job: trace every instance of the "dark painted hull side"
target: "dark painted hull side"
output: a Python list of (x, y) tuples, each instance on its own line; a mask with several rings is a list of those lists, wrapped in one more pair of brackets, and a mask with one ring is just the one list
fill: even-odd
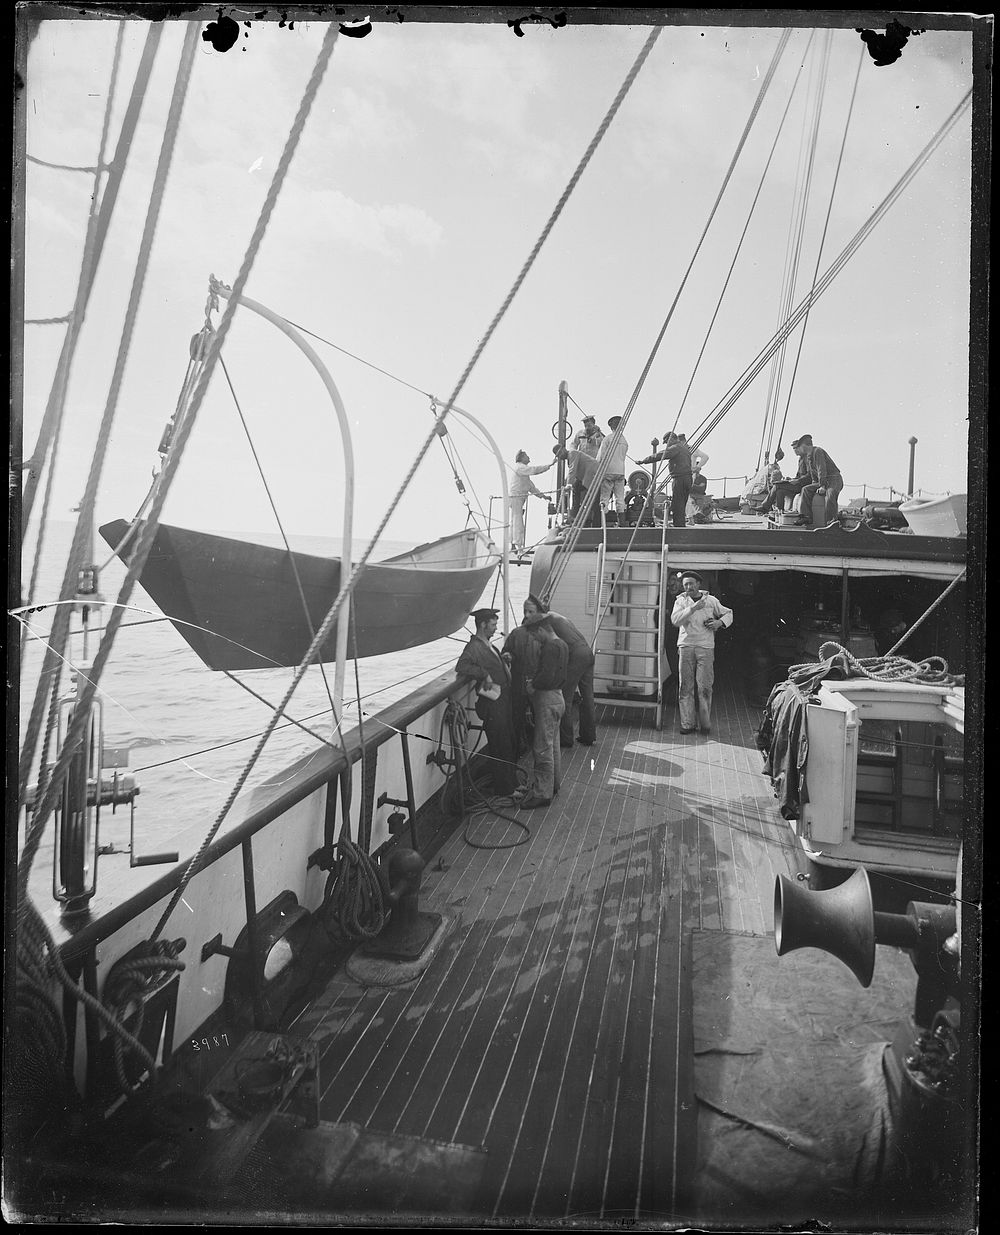
[[(299, 664), (341, 587), (341, 560), (300, 553), (160, 524), (139, 582), (208, 668), (233, 671)], [(485, 564), (443, 570), (430, 565), (379, 563), (364, 567), (353, 597), (353, 628), (348, 641), (348, 656), (363, 658), (418, 646), (454, 632), (462, 626), (500, 559), (490, 554)], [(423, 547), (407, 557), (454, 557), (456, 542), (475, 533), (463, 533)], [(130, 526), (123, 519), (101, 526), (101, 536), (116, 549)], [(336, 653), (336, 623), (321, 647), (317, 660), (334, 661)]]

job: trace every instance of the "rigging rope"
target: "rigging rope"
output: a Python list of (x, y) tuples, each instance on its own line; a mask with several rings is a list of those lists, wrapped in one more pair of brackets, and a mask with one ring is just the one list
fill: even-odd
[[(680, 298), (722, 199), (792, 32), (784, 29), (727, 169), (708, 218), (631, 396), (622, 415), (620, 423), (612, 435), (615, 440), (622, 434), (647, 378)], [(611, 455), (606, 455), (597, 468), (588, 485), (580, 506), (580, 511), (563, 542), (558, 545), (540, 598), (544, 601), (552, 596), (565, 570), (573, 550), (578, 542), (589, 510), (600, 491)]]
[[(171, 102), (159, 155), (113, 373), (76, 526), (61, 595), (66, 596), (76, 593), (76, 572), (91, 537), (96, 496), (108, 448), (150, 258), (188, 86), (200, 35), (195, 25), (188, 29), (180, 57)], [(43, 759), (39, 775), (39, 804), (28, 834), (22, 861), (27, 857), (21, 891), (42, 830), (54, 803), (63, 775), (83, 736), (96, 683), (110, 647), (110, 638), (106, 633), (97, 652), (92, 679), (83, 690), (53, 775), (50, 779)], [(40, 706), (53, 672), (52, 648), (48, 648), (18, 770), (21, 801), (25, 798), (40, 721)], [(63, 652), (72, 610), (62, 607), (56, 611), (51, 639), (55, 653)], [(109, 626), (116, 620), (114, 611)]]
[(950, 593), (966, 575), (966, 569), (964, 569), (951, 581), (942, 593), (909, 628), (894, 645), (889, 651), (888, 655), (894, 655), (902, 645), (910, 636), (939, 606)]
[[(566, 203), (659, 35), (658, 29), (650, 34), (593, 139), (584, 154), (508, 293), (482, 338), (477, 345), (442, 413), (440, 420), (429, 433), (360, 559), (353, 566), (351, 576), (342, 587), (305, 655), (281, 703), (282, 709), (294, 693), (316, 653), (329, 633), (345, 600), (353, 591), (355, 584), (416, 471), (426, 454), (449, 410), (456, 401), (474, 367), (520, 288)], [(198, 868), (202, 855), (226, 817), (276, 724), (276, 715), (255, 748), (198, 852), (193, 858), (154, 931), (153, 939), (159, 935), (180, 899), (187, 883)], [(242, 287), (235, 285), (226, 311), (228, 316), (238, 300)]]
[[(215, 360), (221, 350), (240, 296), (262, 241), (288, 167), (320, 84), (339, 32), (335, 25), (328, 30), (249, 244), (232, 294), (212, 343), (188, 412), (178, 426), (158, 480), (148, 520), (142, 527), (138, 543), (102, 642), (67, 736), (67, 749), (75, 749), (82, 733), (84, 715), (92, 700), (101, 669), (110, 652), (111, 644), (132, 588), (143, 567), (154, 537), (157, 520), (186, 441), (194, 425), (197, 411), (205, 395)], [(39, 809), (51, 808), (54, 794), (50, 785)], [(193, 26), (193, 50), (197, 49), (198, 29)]]
[[(350, 835), (351, 774), (350, 765), (340, 779), (342, 811), (340, 835), (337, 848), (339, 857), (328, 877), (323, 900), (323, 916), (328, 932), (333, 925), (340, 934), (334, 937), (337, 943), (373, 938), (383, 929), (386, 920), (385, 891), (379, 867), (363, 849), (352, 841)], [(354, 650), (354, 668), (358, 713), (359, 742), (361, 751), (362, 782), (366, 781), (367, 755), (364, 738), (355, 626), (352, 615), (350, 621), (351, 634)]]
[[(72, 759), (77, 755), (87, 726), (100, 669), (97, 663), (106, 644), (103, 638), (92, 673), (81, 692), (53, 770), (47, 767), (47, 752), (58, 706), (59, 658), (68, 636), (71, 607), (59, 607), (37, 690), (19, 769), (20, 800), (24, 802), (46, 694), (51, 682), (52, 692), (39, 776), (35, 811), (29, 814), (16, 878), (18, 947), (34, 947), (39, 955), (46, 952), (48, 968), (67, 992), (86, 1003), (119, 1039), (140, 1055), (153, 1073), (156, 1065), (144, 1047), (104, 1005), (87, 991), (80, 988), (66, 970), (59, 950), (28, 894), (28, 878), (41, 838)], [(67, 594), (83, 549), (91, 535), (97, 487), (108, 444), (164, 192), (199, 37), (198, 26), (192, 22), (183, 45), (145, 223), (112, 380), (69, 557), (62, 595)]]
[(831, 668), (846, 669), (845, 677), (862, 677), (879, 682), (912, 682), (920, 684), (951, 685), (959, 683), (959, 676), (950, 674), (947, 662), (941, 657), (934, 656), (915, 662), (903, 657), (890, 654), (866, 658), (858, 658), (850, 650), (831, 640), (822, 644), (818, 651), (816, 661), (789, 666), (787, 677), (804, 689), (810, 684), (814, 684), (824, 676), (838, 676), (829, 672)]
[(85, 173), (96, 176), (108, 170), (110, 165), (104, 163), (102, 158), (99, 158), (98, 164), (93, 166), (81, 166), (60, 164), (41, 159), (31, 155), (26, 155), (26, 161), (55, 170)]
[[(795, 77), (751, 205), (711, 319), (678, 410), (677, 423), (682, 414), (705, 352), (712, 331), (722, 306), (723, 300), (734, 272), (736, 264), (765, 183), (766, 177), (775, 153), (801, 77), (805, 62), (804, 56)], [(813, 37), (810, 33), (810, 44)]]
[[(819, 79), (813, 99), (811, 135), (807, 144), (805, 135), (809, 112), (804, 112), (799, 164), (787, 245), (782, 289), (777, 322), (779, 326), (788, 316), (793, 306), (807, 219), (829, 59), (831, 33), (826, 31), (820, 59)], [(788, 338), (786, 336), (773, 358), (765, 416), (766, 438), (764, 457), (769, 459), (773, 426), (776, 417)], [(815, 57), (811, 67), (815, 71)], [(757, 467), (761, 466), (759, 453)]]
[[(219, 362), (238, 413), (247, 441), (278, 528), (292, 572), (300, 601), (304, 618), (311, 637), (315, 636), (315, 630), (304, 592), (298, 567), (269, 485), (260, 459), (224, 359), (220, 352)], [(338, 721), (333, 695), (323, 662), (319, 660), (318, 664), (331, 709)]]
[[(845, 148), (855, 103), (860, 76), (865, 54), (865, 48), (863, 44), (859, 57), (835, 171), (815, 265), (813, 271), (812, 286), (815, 288), (825, 246), (834, 200), (842, 166)], [(778, 435), (779, 445), (783, 436), (790, 407), (792, 393), (797, 375), (810, 314), (811, 303), (805, 313), (786, 399), (784, 412)]]
[[(19, 928), (34, 914), (44, 934), (50, 963), (63, 987), (82, 1000), (155, 1072), (155, 1062), (139, 1041), (129, 1033), (114, 1014), (89, 993), (78, 988), (66, 972), (58, 950), (27, 894), (27, 878), (46, 822), (70, 759), (80, 744), (103, 666), (107, 658), (131, 589), (146, 560), (169, 483), (206, 392), (214, 362), (220, 352), (237, 303), (261, 243), (291, 159), (338, 37), (339, 27), (330, 24), (234, 286), (233, 300), (227, 305), (187, 415), (178, 426), (172, 446), (165, 459), (152, 502), (150, 518), (141, 531), (137, 547), (90, 674), (80, 694), (59, 758), (43, 792), (40, 781), (38, 805), (30, 826), (18, 868), (18, 910)], [(193, 61), (199, 42), (199, 28), (192, 22), (185, 39), (150, 202), (119, 360), (130, 335), (157, 219)], [(89, 486), (74, 544), (75, 551), (84, 517), (92, 517), (93, 501)], [(124, 363), (118, 363), (106, 410), (113, 409)], [(99, 473), (96, 456), (104, 453), (100, 441), (91, 474)], [(163, 922), (148, 942), (155, 944)]]
[(882, 201), (869, 216), (820, 278), (809, 294), (800, 302), (789, 319), (764, 347), (689, 437), (695, 446), (700, 445), (718, 424), (766, 364), (775, 349), (825, 291), (928, 160), (970, 105), (973, 91), (969, 90)]
[[(531, 836), (530, 828), (521, 820), (499, 808), (497, 801), (514, 802), (507, 798), (486, 798), (470, 773), (468, 745), (469, 722), (465, 709), (454, 698), (448, 700), (439, 731), (438, 748), (443, 751), (442, 735), (447, 727), (450, 740), (451, 761), (445, 765), (445, 784), (441, 791), (442, 811), (466, 819), (463, 835), (464, 842), (473, 848), (481, 850), (501, 850), (515, 848), (527, 843)], [(473, 840), (470, 834), (475, 814), (491, 813), (522, 829), (523, 834), (512, 841), (489, 843)], [(479, 807), (474, 810), (466, 806), (466, 790), (478, 801)]]
[[(150, 23), (123, 120), (111, 166), (112, 170), (106, 183), (93, 233), (86, 237), (74, 304), (69, 316), (69, 328), (65, 334), (22, 495), (22, 542), (26, 534), (40, 472), (51, 441), (60, 431), (69, 376), (93, 285), (117, 199), (163, 30), (162, 23)], [(116, 58), (120, 49), (124, 26), (124, 21), (119, 25)], [(112, 78), (117, 72), (117, 64), (112, 65)]]
[[(51, 445), (46, 444), (45, 454), (47, 458), (48, 472), (36, 539), (33, 564), (26, 601), (30, 606), (35, 595), (53, 490), (59, 444), (61, 439), (60, 429), (64, 412), (65, 384), (59, 391), (58, 413), (50, 437)], [(96, 241), (99, 211), (103, 210), (103, 199), (98, 207), (99, 178), (96, 177), (86, 224), (82, 267), (74, 310), (63, 318), (35, 319), (35, 324), (51, 324), (57, 322), (74, 323), (78, 312), (84, 311), (79, 303), (80, 292)], [(120, 65), (125, 23), (119, 21), (113, 57), (111, 73), (99, 142), (98, 164), (103, 164)], [(38, 445), (32, 465), (40, 472), (46, 461), (37, 462)], [(57, 367), (56, 383), (61, 372)], [(22, 519), (26, 522), (27, 515), (22, 513)], [(65, 372), (67, 380), (69, 370), (67, 365)]]

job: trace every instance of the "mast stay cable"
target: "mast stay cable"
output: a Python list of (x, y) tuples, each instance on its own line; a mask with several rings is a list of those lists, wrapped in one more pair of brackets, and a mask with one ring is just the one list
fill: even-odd
[[(304, 618), (311, 637), (315, 636), (315, 630), (308, 607), (297, 564), (269, 484), (223, 356), (219, 353), (219, 363), (231, 394), (252, 455), (284, 545), (285, 551), (290, 565), (301, 604)], [(332, 691), (322, 659), (318, 663), (332, 713), (337, 714)]]
[[(685, 406), (721, 307), (751, 222), (754, 216), (759, 199), (798, 86), (814, 33), (810, 33), (810, 39), (794, 80), (754, 197), (752, 202), (739, 240), (735, 248), (726, 278), (721, 289), (715, 308), (682, 399), (678, 413), (678, 420)], [(666, 487), (665, 481), (658, 488)]]
[[(92, 674), (81, 689), (62, 748), (52, 769), (47, 768), (47, 749), (55, 724), (59, 693), (53, 689), (42, 753), (35, 812), (27, 820), (23, 847), (16, 873), (17, 935), (19, 967), (30, 991), (37, 985), (31, 975), (39, 970), (52, 973), (67, 993), (85, 1003), (119, 1041), (140, 1057), (150, 1071), (155, 1071), (155, 1060), (138, 1038), (125, 1027), (119, 1015), (77, 984), (67, 971), (51, 933), (29, 895), (28, 881), (33, 861), (70, 764), (80, 748), (89, 720), (100, 671), (97, 663), (109, 640), (104, 636)], [(192, 22), (184, 39), (149, 203), (114, 370), (71, 549), (63, 589), (66, 595), (85, 542), (90, 538), (98, 483), (105, 459), (162, 203), (198, 42), (198, 25)], [(20, 800), (24, 802), (49, 682), (57, 682), (61, 654), (68, 636), (71, 606), (57, 608), (19, 767)], [(88, 295), (92, 281), (81, 278), (81, 291)]]
[[(656, 28), (651, 32), (570, 179), (500, 307), (474, 350), (442, 412), (420, 448), (409, 470), (368, 545), (352, 569), (351, 575), (341, 588), (294, 676), (281, 702), (281, 709), (287, 704), (333, 625), (345, 601), (352, 593), (359, 577), (415, 473), (464, 387), (471, 373), (522, 285), (562, 211), (660, 34), (661, 28)], [(255, 748), (198, 852), (192, 859), (153, 932), (152, 940), (156, 940), (164, 928), (199, 865), (206, 848), (219, 830), (276, 724), (278, 716), (277, 711)], [(238, 279), (227, 309), (227, 316), (234, 307), (241, 290)]]
[[(822, 232), (813, 273), (812, 284), (815, 287), (823, 255), (835, 196), (843, 161), (847, 139), (856, 99), (861, 70), (864, 60), (866, 49), (863, 44), (860, 52), (846, 119)], [(790, 407), (791, 398), (797, 374), (811, 309), (811, 303), (805, 313), (787, 393), (784, 412), (778, 435), (779, 446), (784, 432)]]
[[(782, 33), (734, 152), (702, 232), (626, 407), (612, 437), (620, 437), (628, 421), (651, 369), (680, 298), (722, 199), (791, 35), (791, 31), (786, 29)], [(567, 537), (556, 549), (548, 577), (542, 589), (540, 599), (547, 601), (555, 591), (582, 532), (586, 516), (599, 492), (607, 469), (607, 456), (589, 482), (576, 519), (571, 525)]]
[[(795, 191), (793, 196), (777, 322), (778, 326), (787, 318), (795, 302), (795, 294), (806, 226), (809, 216), (809, 204), (829, 60), (831, 32), (827, 31), (819, 58), (820, 64), (812, 96), (811, 126), (808, 107), (804, 113)], [(773, 426), (777, 415), (787, 342), (787, 337), (772, 359), (765, 415), (757, 463), (758, 469), (762, 457), (769, 461)], [(816, 74), (815, 56), (810, 69)], [(808, 142), (806, 136), (807, 126), (810, 130)]]
[(694, 446), (701, 445), (766, 365), (774, 351), (825, 291), (913, 180), (971, 104), (972, 94), (971, 88), (964, 96), (885, 197), (871, 213), (786, 321), (700, 423), (692, 435)]
[[(92, 274), (96, 268), (95, 254), (99, 214), (103, 208), (104, 198), (99, 194), (101, 172), (108, 169), (105, 157), (111, 114), (116, 92), (124, 34), (124, 22), (119, 22), (113, 56), (107, 97), (99, 142), (98, 165), (93, 170), (94, 184), (85, 233), (82, 264), (77, 296), (78, 301), (87, 270), (93, 265)], [(45, 539), (54, 484), (65, 402), (66, 387), (64, 383), (60, 386), (56, 413), (50, 438), (46, 442), (40, 437), (31, 466), (40, 473), (47, 461), (47, 475), (35, 544), (32, 568), (27, 595), (22, 598), (27, 605), (32, 605), (35, 595)], [(71, 313), (60, 319), (35, 319), (40, 322), (66, 322), (72, 331), (79, 305)], [(27, 526), (27, 515), (22, 514), (22, 544)], [(54, 389), (59, 382), (61, 369), (57, 368)], [(25, 646), (23, 631), (21, 644), (22, 654)], [(40, 447), (43, 454), (42, 460), (37, 460)], [(68, 365), (65, 371), (68, 377)]]
[(86, 238), (77, 289), (53, 380), (33, 453), (27, 464), (28, 472), (21, 497), (22, 541), (25, 537), (41, 471), (49, 446), (61, 425), (69, 376), (94, 282), (118, 196), (163, 29), (161, 24), (152, 23), (148, 31), (119, 135), (92, 236)]

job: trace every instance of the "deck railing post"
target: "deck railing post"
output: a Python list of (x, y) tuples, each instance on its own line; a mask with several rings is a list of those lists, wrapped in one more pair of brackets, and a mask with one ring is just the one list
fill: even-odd
[(407, 730), (405, 726), (400, 728), (400, 734), (409, 818), (411, 841), (411, 846), (415, 851), (419, 852), (416, 833), (415, 822), (416, 807)]
[(258, 943), (256, 918), (257, 914), (256, 903), (252, 838), (248, 837), (241, 845), (242, 854), (247, 937), (247, 947), (250, 960), (249, 967), (253, 1008), (254, 1028), (258, 1030), (264, 1028), (264, 1018), (260, 969), (256, 962)]

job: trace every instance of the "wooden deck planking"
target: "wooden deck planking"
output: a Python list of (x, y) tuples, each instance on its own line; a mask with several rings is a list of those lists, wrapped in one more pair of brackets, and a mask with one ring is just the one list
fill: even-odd
[[(560, 818), (556, 822), (559, 831), (575, 840), (573, 864), (564, 866), (559, 879), (548, 888), (549, 895), (526, 925), (529, 932), (514, 981), (507, 989), (503, 1007), (485, 1044), (455, 1132), (455, 1138), (463, 1142), (476, 1144), (485, 1141), (498, 1112), (503, 1107), (502, 1120), (510, 1104), (510, 1097), (504, 1093), (511, 1079), (514, 1055), (522, 1029), (524, 1018), (531, 1006), (532, 986), (539, 976), (554, 933), (564, 915), (570, 914), (587, 892), (586, 880), (574, 887), (574, 876), (593, 865), (588, 850), (593, 834), (581, 828), (575, 832), (571, 819)], [(595, 821), (603, 832), (608, 821), (607, 816), (602, 819), (599, 812)]]
[[(576, 1217), (618, 1216), (620, 1210), (632, 1217), (638, 1194), (638, 1142), (634, 1142), (632, 1156), (624, 1171), (613, 1177), (608, 1175), (617, 1133), (621, 1147), (621, 1128), (618, 1120), (625, 1042), (642, 1031), (642, 1017), (630, 1021), (629, 1012), (633, 997), (642, 1003), (649, 999), (650, 986), (635, 989), (635, 953), (642, 935), (642, 912), (651, 861), (648, 849), (649, 829), (639, 829), (636, 807), (632, 802), (632, 842), (624, 864), (617, 925), (611, 938), (611, 966), (604, 992), (579, 1139), (568, 1213)], [(651, 978), (653, 969), (640, 967), (640, 977)], [(634, 1064), (641, 1051), (629, 1051), (629, 1061)]]
[[(369, 1009), (367, 1021), (357, 1038), (368, 1038), (363, 1053), (357, 1055), (351, 1046), (345, 1046), (345, 1034), (339, 1029), (326, 1041), (321, 1066), (323, 1085), (321, 1107), (324, 1118), (336, 1122), (344, 1118), (346, 1109), (369, 1076), (379, 1088), (382, 1068), (373, 1068), (379, 1058), (387, 1034), (378, 1032), (386, 1022), (376, 1021), (376, 1017), (391, 1008), (396, 1018), (404, 1014), (412, 999), (431, 1000), (433, 993), (424, 983), (395, 990), (388, 988), (366, 988), (354, 982), (346, 982), (338, 1005), (330, 1009), (326, 1022), (335, 1022), (338, 1010), (357, 1022), (364, 1018), (364, 1010)], [(441, 875), (453, 874), (450, 883), (451, 899), (461, 901), (466, 895), (483, 896), (486, 885), (484, 877), (489, 859), (488, 851), (470, 850), (471, 857), (452, 866)], [(439, 967), (435, 975), (439, 983), (447, 977), (447, 971)]]
[[(423, 1133), (422, 1126), (412, 1129), (404, 1125), (407, 1108), (422, 1079), (431, 1050), (452, 1027), (449, 1023), (470, 982), (485, 981), (506, 943), (494, 924), (510, 914), (509, 900), (518, 895), (518, 877), (532, 847), (528, 844), (505, 850), (475, 850), (478, 887), (462, 879), (459, 896), (437, 897), (440, 908), (456, 913), (457, 921), (436, 962), (417, 985), (393, 991), (392, 1003), (395, 1014), (391, 1030), (384, 1036), (385, 1060), (371, 1094), (355, 1092), (336, 1118), (360, 1122), (370, 1120), (380, 1131)], [(442, 854), (446, 866), (461, 868), (462, 838), (453, 838)], [(531, 878), (520, 882), (520, 894), (526, 899), (534, 883)], [(332, 1115), (336, 1103), (332, 1097), (324, 1106)], [(477, 837), (482, 843), (487, 829), (479, 828)]]
[[(724, 681), (716, 694), (717, 734), (680, 736), (670, 708), (658, 732), (646, 712), (600, 709), (598, 746), (567, 751), (561, 792), (549, 809), (518, 813), (533, 831), (527, 844), (501, 852), (471, 849), (457, 833), (439, 851), (447, 870), (427, 872), (425, 905), (456, 916), (454, 928), (418, 982), (401, 988), (367, 990), (338, 976), (296, 1026), (322, 1043), (323, 1119), (487, 1149), (482, 1211), (507, 1219), (520, 1216), (641, 1219), (679, 1212), (694, 1147), (690, 1060), (690, 1003), (683, 943), (692, 927), (768, 933), (773, 877), (795, 845), (777, 814), (753, 744), (752, 717), (738, 689)], [(485, 841), (518, 832), (512, 825), (475, 821), (472, 837)]]
[(598, 859), (611, 842), (604, 837), (615, 828), (615, 817), (608, 810), (602, 810), (602, 836), (592, 851), (595, 858), (586, 871), (585, 895), (573, 923), (564, 978), (553, 1004), (546, 1037), (519, 1129), (519, 1138), (504, 1177), (516, 1181), (505, 1200), (510, 1209), (512, 1195), (523, 1177), (524, 1213), (564, 1214), (568, 1199), (568, 1182), (572, 1169), (571, 1147), (575, 1141), (586, 1099), (581, 1072), (589, 1063), (592, 1026), (588, 1023), (586, 990), (598, 990), (604, 965), (600, 939), (612, 887), (613, 864), (604, 865)]
[[(606, 1036), (616, 1034), (605, 1009), (618, 1003), (625, 975), (619, 961), (622, 940), (631, 937), (626, 929), (629, 915), (637, 912), (632, 866), (632, 856), (637, 833), (635, 828), (624, 828), (627, 801), (608, 812), (612, 844), (608, 862), (608, 877), (602, 890), (602, 904), (597, 920), (597, 934), (591, 949), (595, 962), (591, 968), (591, 978), (601, 983), (601, 1002), (593, 997), (585, 1003), (581, 1000), (583, 1030), (589, 1037), (590, 1021), (598, 1041), (583, 1052), (572, 1051), (570, 1082), (578, 1090), (586, 1076), (580, 1128), (582, 1138), (595, 1114), (604, 1126), (608, 1119), (607, 1094), (593, 1092), (595, 1070), (599, 1075), (612, 1047)], [(498, 1212), (504, 1214), (523, 1212), (523, 1204), (532, 1202), (534, 1181), (511, 1173)], [(497, 1119), (494, 1132), (499, 1139), (504, 1139), (505, 1125), (524, 1103), (518, 1100), (524, 1086), (516, 1083), (509, 1088), (503, 1122)], [(527, 1046), (528, 1058), (533, 1048), (529, 1033), (522, 1044)], [(587, 1206), (588, 1212), (600, 1212), (599, 1194), (596, 1205)]]
[(510, 906), (505, 925), (497, 935), (491, 961), (486, 968), (470, 976), (475, 984), (466, 994), (460, 1016), (456, 1016), (436, 1046), (436, 1056), (429, 1061), (430, 1068), (437, 1068), (438, 1085), (435, 1094), (416, 1094), (399, 1127), (415, 1134), (476, 1144), (459, 1134), (458, 1128), (470, 1098), (471, 1081), (483, 1066), (486, 1054), (516, 1030), (516, 1021), (509, 1010), (520, 998), (519, 992), (531, 984), (531, 972), (539, 957), (535, 925), (544, 915), (545, 901), (538, 902), (538, 885), (558, 881), (567, 856), (576, 857), (575, 839), (566, 829), (559, 829), (555, 811), (545, 811), (549, 818), (543, 821), (535, 811), (535, 827), (544, 832), (549, 858), (529, 880), (524, 880)]

